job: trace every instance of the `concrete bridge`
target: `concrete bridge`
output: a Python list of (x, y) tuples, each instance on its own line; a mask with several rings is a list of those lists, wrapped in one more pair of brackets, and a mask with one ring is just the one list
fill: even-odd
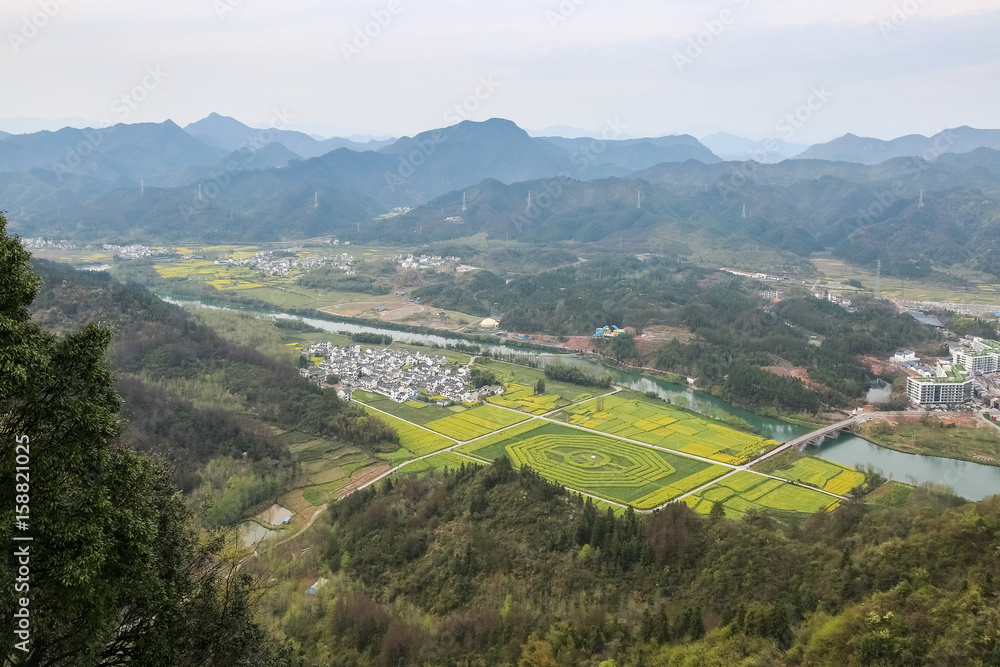
[(746, 467), (752, 466), (764, 460), (794, 447), (803, 450), (806, 446), (819, 444), (828, 437), (834, 437), (843, 431), (851, 429), (856, 424), (867, 420), (872, 415), (857, 415), (845, 420), (826, 426), (788, 441), (771, 451), (749, 463)]

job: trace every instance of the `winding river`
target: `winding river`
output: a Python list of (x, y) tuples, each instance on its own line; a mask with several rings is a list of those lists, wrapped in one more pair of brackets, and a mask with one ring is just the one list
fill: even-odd
[[(978, 500), (1000, 492), (1000, 467), (952, 459), (908, 454), (881, 447), (847, 432), (835, 439), (827, 440), (812, 450), (826, 459), (850, 466), (871, 464), (881, 469), (887, 477), (912, 484), (931, 482), (952, 487), (958, 495), (971, 500)], [(522, 356), (542, 367), (556, 359), (561, 363), (574, 365), (597, 374), (611, 374), (616, 384), (643, 392), (651, 392), (672, 400), (683, 398), (691, 409), (716, 415), (733, 415), (747, 422), (760, 433), (772, 439), (783, 442), (809, 432), (809, 428), (774, 418), (763, 416), (738, 408), (712, 395), (657, 378), (607, 366), (597, 361), (576, 355), (529, 352), (498, 345), (490, 346), (479, 345), (493, 353)], [(369, 332), (391, 336), (395, 340), (408, 343), (436, 344), (442, 346), (452, 345), (460, 341), (430, 334), (397, 331), (372, 325), (336, 322), (255, 309), (246, 311), (275, 318), (300, 320), (314, 327), (333, 332)], [(221, 308), (189, 300), (163, 299), (176, 305)]]

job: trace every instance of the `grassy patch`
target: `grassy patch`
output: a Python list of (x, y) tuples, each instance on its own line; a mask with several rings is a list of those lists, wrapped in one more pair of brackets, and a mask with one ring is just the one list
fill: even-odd
[(893, 426), (885, 422), (868, 422), (860, 426), (859, 433), (868, 439), (888, 448), (907, 453), (943, 457), (996, 465), (1000, 465), (1000, 431), (985, 424), (981, 427), (954, 426), (946, 427), (936, 420), (926, 424), (919, 419), (906, 419)]
[(387, 397), (376, 393), (358, 390), (353, 393), (353, 399), (412, 423), (425, 426), (434, 421), (443, 419), (455, 414), (456, 410), (450, 408), (457, 408), (457, 412), (463, 412), (467, 409), (463, 406), (442, 407), (435, 404), (428, 404), (411, 401), (403, 403), (398, 403)]
[(908, 504), (915, 487), (896, 481), (888, 481), (870, 493), (866, 495), (863, 499), (866, 504), (884, 508), (903, 507)]
[(395, 475), (416, 475), (423, 474), (431, 470), (438, 471), (446, 469), (453, 470), (459, 468), (463, 465), (476, 464), (467, 458), (451, 452), (441, 452), (425, 459), (420, 460), (407, 465), (398, 471)]

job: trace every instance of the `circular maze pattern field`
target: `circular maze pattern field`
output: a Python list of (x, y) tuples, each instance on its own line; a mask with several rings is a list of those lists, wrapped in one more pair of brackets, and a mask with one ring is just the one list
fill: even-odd
[(535, 470), (568, 486), (583, 490), (595, 487), (639, 488), (674, 474), (677, 470), (654, 451), (624, 442), (611, 440), (603, 436), (577, 435), (540, 435), (508, 445), (507, 450), (515, 466), (527, 465)]

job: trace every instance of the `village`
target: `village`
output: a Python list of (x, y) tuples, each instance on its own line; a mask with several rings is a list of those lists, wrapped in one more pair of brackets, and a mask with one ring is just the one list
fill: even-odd
[[(231, 257), (214, 263), (235, 266), (243, 266), (260, 271), (266, 275), (281, 277), (287, 276), (292, 268), (305, 269), (323, 266), (331, 267), (345, 271), (346, 275), (355, 275), (352, 266), (354, 259), (352, 255), (344, 253), (338, 257), (328, 256), (299, 259), (277, 256), (270, 252), (259, 252), (250, 257)], [(289, 253), (296, 252), (298, 248), (291, 248), (283, 252)]]
[(352, 390), (360, 389), (384, 395), (397, 402), (418, 399), (422, 396), (441, 404), (478, 401), (481, 397), (504, 393), (503, 385), (493, 385), (473, 389), (470, 385), (470, 371), (468, 366), (456, 365), (449, 367), (446, 357), (412, 351), (370, 347), (363, 350), (361, 346), (343, 347), (327, 342), (312, 345), (306, 350), (307, 354), (324, 358), (318, 365), (299, 370), (303, 376), (321, 385), (331, 376), (336, 376), (343, 387), (337, 394), (343, 399), (350, 400)]
[(411, 254), (405, 256), (399, 255), (394, 257), (397, 264), (404, 269), (431, 267), (440, 266), (446, 262), (460, 262), (460, 257), (450, 256), (443, 257), (436, 255), (431, 256), (424, 254), (417, 257)]

